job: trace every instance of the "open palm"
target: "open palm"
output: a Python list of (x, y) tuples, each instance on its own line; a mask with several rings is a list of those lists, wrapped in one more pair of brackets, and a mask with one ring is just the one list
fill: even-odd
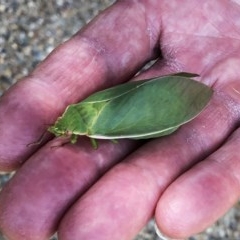
[[(151, 217), (155, 216), (158, 226), (164, 234), (176, 238), (184, 238), (201, 231), (222, 216), (239, 198), (240, 173), (239, 169), (240, 161), (238, 151), (240, 140), (238, 127), (240, 116), (240, 82), (239, 78), (240, 52), (240, 1), (206, 1), (188, 0), (183, 3), (176, 0), (150, 0), (138, 1), (119, 1), (101, 14), (68, 41), (60, 46), (27, 77), (11, 88), (2, 98), (0, 104), (0, 170), (7, 171), (18, 169), (14, 177), (5, 187), (0, 195), (0, 229), (10, 240), (21, 239), (37, 240), (46, 239), (58, 230), (60, 239), (66, 240), (85, 239), (124, 240), (132, 239)], [(141, 79), (182, 71), (201, 74), (200, 80), (214, 89), (214, 95), (208, 107), (195, 119), (182, 127), (172, 135), (143, 143), (135, 141), (122, 140), (117, 144), (107, 141), (100, 141), (98, 150), (92, 149), (89, 139), (83, 137), (74, 145), (68, 144), (61, 147), (51, 148), (60, 140), (54, 139), (41, 146), (28, 144), (36, 141), (64, 110), (68, 104), (80, 101), (93, 92), (129, 80), (151, 59), (158, 59), (153, 66), (135, 77)]]

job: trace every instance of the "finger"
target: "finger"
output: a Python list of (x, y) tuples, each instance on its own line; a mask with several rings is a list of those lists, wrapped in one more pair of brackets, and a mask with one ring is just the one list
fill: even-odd
[[(228, 175), (223, 172), (225, 166), (222, 167), (222, 171), (218, 170), (215, 164), (209, 164), (207, 159), (207, 163), (202, 167), (198, 167), (193, 171), (184, 175), (184, 177), (177, 180), (163, 196), (158, 204), (156, 212), (156, 219), (163, 233), (173, 238), (186, 238), (202, 231), (216, 221), (221, 216), (236, 202), (239, 195), (239, 191), (236, 191), (236, 184), (232, 183), (232, 177), (228, 177), (231, 172), (230, 170)], [(237, 70), (239, 65), (239, 60), (235, 56), (227, 61), (220, 61), (216, 66), (204, 80), (204, 82), (210, 83), (214, 83), (214, 86), (218, 88), (217, 93), (224, 103), (226, 108), (235, 113), (236, 122), (231, 117), (232, 114), (226, 116), (222, 115), (221, 118), (229, 119), (229, 122), (235, 122), (238, 127), (239, 111), (238, 103), (239, 101), (239, 87)], [(230, 188), (220, 181), (221, 177), (228, 178), (233, 187), (230, 192), (224, 188)], [(218, 155), (225, 157), (227, 152), (234, 153), (234, 151), (224, 147), (224, 150), (218, 151)], [(220, 197), (214, 203), (207, 207), (206, 204), (208, 205), (212, 194), (214, 198)], [(219, 181), (220, 187), (211, 182), (207, 183), (210, 177), (214, 181)], [(224, 200), (222, 202), (221, 191), (225, 191), (226, 195)], [(210, 161), (218, 162), (218, 157), (210, 157)], [(217, 127), (219, 119), (216, 117), (213, 122)], [(201, 180), (197, 178), (194, 182), (195, 175), (200, 175)], [(216, 173), (220, 174), (216, 177), (211, 177)], [(230, 75), (226, 69), (231, 69)], [(198, 189), (204, 187), (204, 192)], [(212, 167), (208, 167), (208, 165), (214, 165)], [(205, 169), (209, 168), (209, 172)], [(182, 184), (183, 181), (187, 183)], [(227, 162), (228, 158), (224, 161)], [(197, 217), (199, 213), (199, 218)]]
[(26, 145), (37, 141), (45, 129), (47, 125), (52, 124), (54, 121), (69, 103), (73, 103), (82, 99), (94, 91), (125, 81), (135, 74), (144, 64), (148, 60), (156, 56), (156, 49), (159, 30), (159, 21), (150, 22), (152, 17), (157, 17), (156, 12), (156, 7), (152, 1), (146, 1), (140, 4), (133, 4), (133, 2), (120, 1), (101, 14), (71, 39), (52, 52), (46, 60), (42, 62), (32, 74), (11, 88), (2, 98), (0, 104), (0, 130), (1, 134), (0, 143), (0, 168), (5, 171), (15, 169), (20, 165), (32, 154), (36, 147), (26, 147)]
[(101, 141), (98, 150), (93, 150), (89, 140), (82, 138), (77, 145), (65, 145), (62, 147), (56, 147), (57, 141), (52, 141), (33, 156), (25, 163), (10, 181), (3, 189), (0, 196), (0, 229), (8, 239), (17, 240), (21, 239), (28, 240), (33, 240), (48, 239), (56, 230), (59, 220), (70, 205), (80, 196), (106, 171), (114, 164), (119, 161), (137, 146), (137, 142), (121, 141), (117, 144), (107, 141)]
[(170, 185), (164, 193), (159, 202), (156, 211), (156, 220), (159, 227), (164, 234), (173, 238), (186, 238), (202, 231), (213, 223), (224, 214), (236, 203), (240, 195), (240, 175), (239, 171), (240, 165), (238, 150), (240, 146), (240, 132), (238, 129), (223, 147), (180, 177), (174, 183)]
[[(236, 126), (238, 114), (230, 110), (227, 105), (230, 102), (220, 95), (216, 94), (208, 108), (197, 118), (183, 127), (175, 133), (169, 136), (152, 141), (140, 148), (133, 154), (128, 157), (126, 161), (119, 164), (101, 178), (83, 197), (78, 200), (65, 216), (60, 225), (59, 235), (60, 239), (68, 240), (81, 239), (103, 239), (105, 240), (132, 239), (153, 215), (155, 207), (159, 198), (168, 185), (182, 173), (220, 146), (222, 142)], [(217, 123), (214, 119), (218, 119)]]

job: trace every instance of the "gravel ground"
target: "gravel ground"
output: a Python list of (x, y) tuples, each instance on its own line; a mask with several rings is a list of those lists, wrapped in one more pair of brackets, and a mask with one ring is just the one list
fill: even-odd
[[(40, 1), (28, 0), (0, 0), (0, 21), (1, 25), (0, 32), (0, 94), (2, 94), (8, 87), (27, 74), (59, 44), (67, 39), (86, 23), (101, 10), (113, 2), (113, 0), (59, 0), (54, 1), (44, 0)], [(240, 220), (240, 203), (233, 208), (221, 219), (213, 226), (209, 228), (203, 233), (196, 236), (192, 236), (189, 240), (240, 240), (240, 224), (238, 224)], [(152, 220), (134, 240), (155, 240), (159, 239), (155, 233), (153, 221)], [(7, 182), (11, 174), (0, 174), (0, 188)]]

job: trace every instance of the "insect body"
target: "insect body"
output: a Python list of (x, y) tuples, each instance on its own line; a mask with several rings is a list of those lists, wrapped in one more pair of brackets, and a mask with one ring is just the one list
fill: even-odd
[(196, 76), (195, 74), (183, 73), (165, 76), (146, 80), (134, 81), (123, 84), (95, 93), (79, 103), (68, 106), (62, 116), (58, 118), (55, 124), (48, 129), (51, 132), (57, 136), (68, 135), (71, 137), (71, 142), (75, 143), (79, 135), (85, 135), (93, 139), (119, 139), (123, 138), (136, 139), (143, 139), (159, 137), (172, 133), (182, 125), (196, 117), (202, 111), (209, 101), (213, 93), (212, 89), (205, 85), (190, 78)]

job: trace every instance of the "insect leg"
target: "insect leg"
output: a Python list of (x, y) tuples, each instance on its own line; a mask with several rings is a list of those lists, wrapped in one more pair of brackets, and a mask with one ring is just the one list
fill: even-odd
[(96, 139), (92, 138), (90, 138), (91, 142), (93, 148), (96, 149), (98, 148), (98, 144)]

